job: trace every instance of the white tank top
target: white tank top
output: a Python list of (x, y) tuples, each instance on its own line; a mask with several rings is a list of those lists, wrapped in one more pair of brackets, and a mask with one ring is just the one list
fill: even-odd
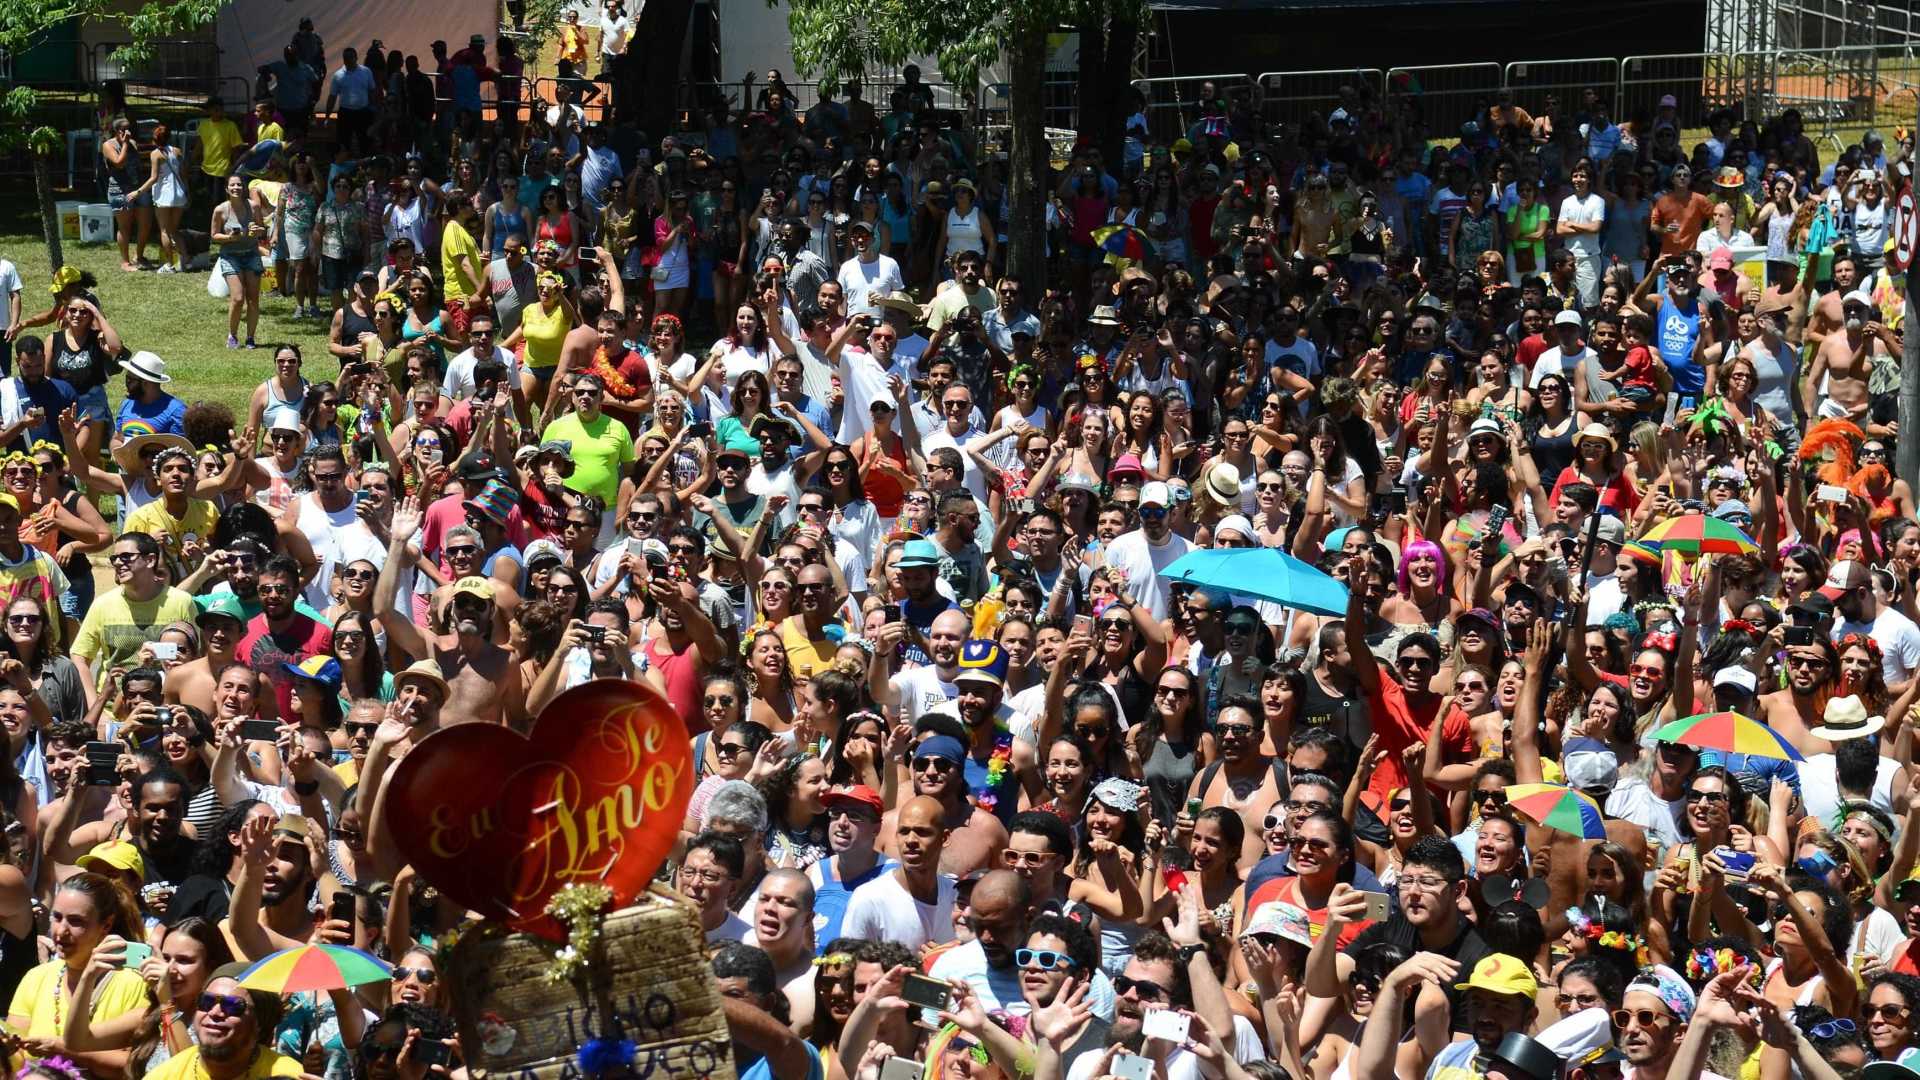
[(949, 208), (946, 218), (946, 256), (950, 258), (963, 251), (985, 253), (981, 212), (977, 203), (969, 214), (963, 217), (954, 209)]

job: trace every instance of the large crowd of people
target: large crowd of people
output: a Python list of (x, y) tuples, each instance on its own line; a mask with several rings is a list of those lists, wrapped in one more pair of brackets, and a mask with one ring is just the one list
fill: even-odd
[[(1349, 89), (1301, 126), (1269, 125), (1257, 96), (1206, 86), (1169, 132), (1136, 116), (1116, 161), (1085, 139), (1047, 183), (1045, 280), (1010, 272), (1006, 165), (912, 77), (876, 112), (853, 84), (800, 110), (779, 73), (656, 141), (564, 102), (468, 108), (489, 49), (339, 64), (303, 29), (239, 125), (213, 100), (190, 155), (107, 114), (102, 147), (131, 274), (157, 221), (163, 272), (182, 265), (182, 220), (206, 224), (228, 298), (227, 345), (251, 347), (262, 302), (326, 321), (326, 353), (278, 343), (244, 410), (202, 396), (117, 325), (116, 281), (73, 270), (28, 283), (0, 259), (13, 370), (0, 384), (0, 729), (0, 984), (13, 1067), (48, 1080), (481, 1077), (453, 1035), (443, 950), (469, 919), (397, 852), (382, 790), (419, 739), (456, 722), (528, 727), (562, 691), (604, 677), (653, 686), (685, 723), (697, 786), (664, 873), (700, 920), (743, 1077), (955, 1080), (1889, 1078), (1920, 1073), (1919, 520), (1910, 484), (1892, 474), (1904, 291), (1892, 205), (1910, 182), (1912, 141), (1869, 134), (1825, 162), (1796, 115), (1612, 115), (1606, 87), (1531, 114), (1500, 93), (1455, 116), (1413, 91)], [(390, 982), (283, 998), (238, 987), (233, 966), (301, 942), (357, 944), (394, 964)], [(1175, 559), (1203, 549), (1273, 549), (1339, 579), (1345, 609), (1307, 610), (1264, 575), (1193, 587), (1164, 576)], [(588, 51), (616, 70), (632, 20), (616, 8), (562, 33), (571, 96), (600, 94)], [(1755, 722), (1718, 746), (1662, 727), (1716, 711)]]

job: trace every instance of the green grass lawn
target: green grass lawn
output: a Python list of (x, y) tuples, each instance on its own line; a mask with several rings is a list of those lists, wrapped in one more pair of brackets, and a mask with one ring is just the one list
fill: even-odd
[[(160, 275), (151, 272), (129, 273), (120, 269), (117, 247), (101, 245), (82, 246), (69, 237), (62, 242), (66, 262), (98, 277), (102, 310), (130, 350), (150, 350), (164, 358), (175, 381), (168, 389), (185, 401), (212, 400), (226, 403), (242, 421), (251, 391), (273, 372), (268, 342), (297, 342), (308, 361), (309, 378), (328, 378), (337, 368), (325, 350), (326, 322), (291, 319), (292, 300), (263, 295), (257, 337), (262, 349), (231, 351), (226, 348), (226, 300), (211, 297), (206, 290), (207, 272)], [(51, 304), (49, 255), (30, 199), (0, 201), (0, 256), (16, 264), (25, 285), (22, 310), (31, 318)], [(120, 395), (120, 379), (114, 379), (109, 390), (116, 404)], [(50, 326), (28, 331), (45, 336)], [(157, 244), (148, 251), (157, 257)]]

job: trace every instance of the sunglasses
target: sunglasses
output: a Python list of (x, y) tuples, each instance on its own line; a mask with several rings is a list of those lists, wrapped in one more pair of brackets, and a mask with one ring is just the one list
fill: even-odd
[(203, 991), (198, 1000), (198, 1007), (201, 1012), (211, 1012), (217, 1008), (227, 1016), (245, 1016), (252, 1007), (251, 999), (245, 995), (219, 995)]
[(927, 756), (914, 759), (913, 764), (914, 771), (924, 771), (930, 768), (935, 772), (944, 773), (951, 771), (957, 767), (957, 763), (944, 758)]
[(1148, 980), (1136, 980), (1123, 975), (1112, 978), (1115, 997), (1124, 997), (1131, 991), (1138, 999), (1150, 1001), (1163, 1001), (1169, 998), (1168, 991), (1158, 983)]
[(393, 980), (412, 979), (424, 985), (433, 985), (437, 980), (437, 972), (430, 968), (415, 968), (403, 966), (394, 966), (392, 970)]
[(1649, 1009), (1632, 1010), (1623, 1008), (1614, 1010), (1611, 1015), (1612, 1021), (1616, 1030), (1623, 1030), (1633, 1023), (1637, 1023), (1644, 1029), (1651, 1029), (1661, 1026), (1672, 1018)]
[(1728, 794), (1723, 791), (1711, 791), (1689, 790), (1686, 795), (1686, 802), (1690, 803), (1697, 802), (1703, 802), (1711, 804), (1728, 802)]
[(1075, 965), (1073, 959), (1066, 954), (1055, 950), (1021, 948), (1014, 951), (1016, 965), (1023, 968), (1035, 965), (1042, 970), (1072, 969)]

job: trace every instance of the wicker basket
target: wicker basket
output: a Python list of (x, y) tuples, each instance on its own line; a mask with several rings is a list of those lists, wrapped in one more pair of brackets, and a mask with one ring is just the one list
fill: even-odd
[(610, 1031), (637, 1044), (633, 1073), (641, 1077), (734, 1079), (728, 1028), (711, 975), (703, 937), (692, 909), (672, 891), (656, 886), (631, 906), (608, 916), (603, 924), (588, 1008), (575, 985), (546, 978), (555, 946), (540, 939), (491, 926), (463, 936), (452, 950), (448, 970), (462, 1043), (470, 1062), (497, 1074), (511, 1074), (515, 1080), (579, 1078), (574, 1056), (583, 1043)]

